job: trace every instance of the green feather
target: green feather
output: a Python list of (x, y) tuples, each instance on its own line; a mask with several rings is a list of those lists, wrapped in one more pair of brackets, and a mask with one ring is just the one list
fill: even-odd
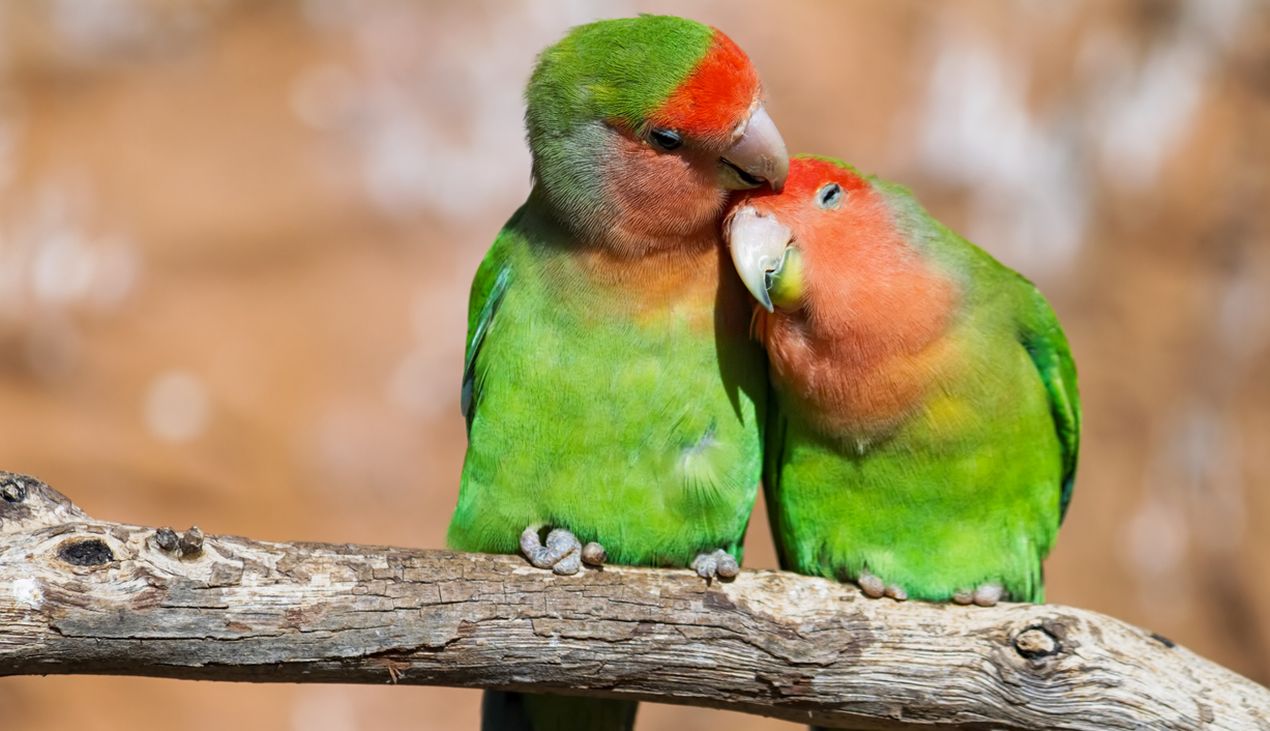
[(1034, 289), (1032, 308), (1022, 307), (1020, 315), (1020, 337), (1032, 358), (1046, 388), (1053, 421), (1062, 451), (1062, 472), (1060, 502), (1060, 519), (1064, 519), (1073, 494), (1078, 457), (1082, 415), (1077, 386), (1076, 368), (1065, 336), (1052, 309), (1039, 292)]
[[(473, 312), (469, 314), (469, 335), (466, 353), (461, 393), (461, 410), (470, 433), (473, 412), (479, 396), (475, 365), (483, 341), (509, 283), (511, 278), (511, 269), (507, 267), (499, 268), (491, 283), (489, 275), (491, 271), (482, 267), (478, 272), (473, 284), (470, 302), (473, 306)], [(479, 309), (475, 307), (479, 303)]]

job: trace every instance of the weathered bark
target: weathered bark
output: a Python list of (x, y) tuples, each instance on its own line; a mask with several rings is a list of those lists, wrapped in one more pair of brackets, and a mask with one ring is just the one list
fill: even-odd
[(1059, 606), (1004, 605), (991, 609), (870, 600), (848, 585), (776, 572), (744, 572), (736, 581), (708, 586), (688, 571), (606, 568), (564, 578), (529, 567), (517, 557), (347, 545), (263, 542), (91, 520), (61, 495), (33, 479), (0, 472), (0, 675), (94, 673), (263, 682), (389, 682), (544, 691), (708, 706), (858, 729), (1270, 729), (1270, 691), (1155, 635), (1093, 612)]

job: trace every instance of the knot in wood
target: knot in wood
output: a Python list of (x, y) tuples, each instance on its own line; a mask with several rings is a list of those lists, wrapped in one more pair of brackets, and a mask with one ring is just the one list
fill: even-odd
[(156, 530), (154, 536), (155, 546), (160, 550), (183, 559), (196, 557), (202, 553), (204, 541), (204, 534), (197, 526), (193, 526), (183, 534), (179, 534), (170, 527), (163, 527)]
[(9, 477), (0, 482), (0, 498), (9, 503), (19, 503), (25, 500), (27, 496), (27, 486), (22, 480), (16, 477)]
[(1061, 643), (1049, 630), (1041, 626), (1032, 626), (1025, 629), (1016, 636), (1013, 643), (1015, 650), (1023, 657), (1029, 659), (1039, 659), (1057, 654), (1061, 648)]
[(179, 542), (179, 546), (182, 557), (187, 558), (199, 555), (203, 551), (204, 536), (202, 531), (197, 526), (193, 526), (182, 535)]
[(64, 562), (77, 566), (97, 566), (106, 564), (116, 560), (113, 552), (109, 546), (102, 540), (94, 538), (85, 540), (73, 540), (62, 543), (58, 551), (58, 555)]
[(154, 540), (157, 547), (162, 551), (171, 553), (176, 552), (179, 548), (179, 536), (171, 527), (161, 527), (155, 531)]

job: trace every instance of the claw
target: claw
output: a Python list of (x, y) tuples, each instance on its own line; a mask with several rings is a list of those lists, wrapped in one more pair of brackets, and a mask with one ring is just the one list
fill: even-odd
[(908, 597), (907, 592), (901, 587), (894, 584), (886, 586), (885, 593), (886, 596), (896, 601), (905, 601)]

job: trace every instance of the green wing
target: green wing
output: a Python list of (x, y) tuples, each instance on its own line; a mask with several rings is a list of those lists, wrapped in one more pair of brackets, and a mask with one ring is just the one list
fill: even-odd
[(469, 321), (465, 361), (461, 393), (461, 407), (469, 434), (479, 398), (479, 382), (476, 365), (483, 342), (491, 327), (500, 304), (511, 282), (511, 268), (502, 262), (497, 255), (499, 247), (495, 246), (480, 266), (473, 282), (469, 303)]
[(1060, 504), (1060, 523), (1064, 518), (1072, 496), (1079, 449), (1081, 425), (1081, 413), (1075, 364), (1066, 338), (1051, 307), (1041, 294), (1029, 283), (1030, 297), (1021, 320), (1021, 340), (1035, 364), (1045, 386), (1056, 431), (1062, 451), (1062, 474)]

